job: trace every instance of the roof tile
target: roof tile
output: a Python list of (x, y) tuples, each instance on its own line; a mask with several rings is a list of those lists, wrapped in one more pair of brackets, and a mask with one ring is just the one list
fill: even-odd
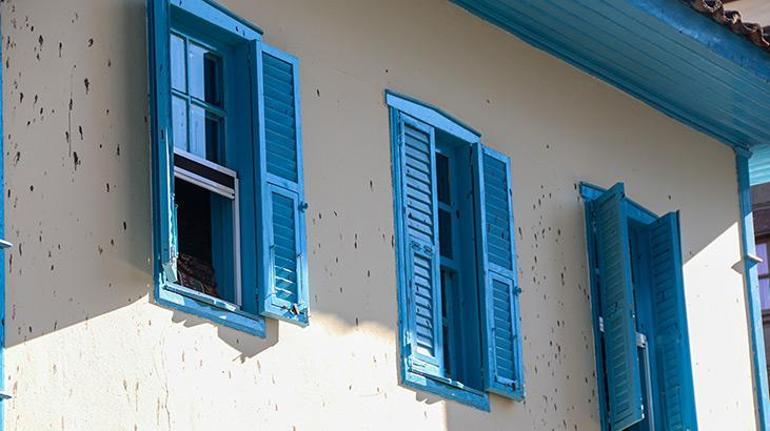
[(750, 40), (756, 45), (770, 52), (770, 27), (767, 27), (767, 33), (762, 25), (755, 23), (743, 22), (740, 12), (732, 10), (726, 10), (723, 0), (684, 0), (694, 9), (706, 15), (709, 15), (715, 21), (727, 27), (735, 33), (744, 36)]

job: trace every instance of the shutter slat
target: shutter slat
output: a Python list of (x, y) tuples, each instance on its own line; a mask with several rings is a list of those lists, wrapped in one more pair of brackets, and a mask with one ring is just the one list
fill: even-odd
[(479, 223), (477, 227), (478, 247), (478, 261), (482, 264), (479, 273), (479, 283), (482, 288), (484, 359), (486, 364), (484, 372), (485, 389), (510, 398), (523, 398), (523, 376), (521, 364), (521, 345), (519, 339), (518, 287), (516, 278), (514, 245), (511, 233), (513, 228), (513, 210), (509, 172), (511, 163), (508, 158), (477, 143), (474, 147), (474, 163), (475, 169), (474, 192)]
[[(304, 326), (308, 323), (308, 312), (307, 263), (304, 213), (302, 209), (304, 202), (304, 186), (302, 178), (299, 98), (298, 85), (298, 59), (258, 41), (254, 52), (259, 78), (258, 92), (260, 137), (260, 152), (263, 168), (261, 190), (262, 197), (261, 202), (266, 241), (263, 250), (263, 282), (260, 288), (260, 312), (264, 315)], [(279, 183), (280, 178), (288, 183)]]
[(682, 430), (693, 429), (697, 427), (690, 355), (688, 343), (686, 309), (685, 304), (678, 213), (670, 213), (648, 226), (646, 232), (650, 244), (652, 296), (653, 300), (654, 342), (656, 356), (661, 366), (657, 367), (661, 405), (659, 411), (663, 421), (663, 428), (667, 430)]
[(609, 420), (611, 429), (624, 430), (644, 419), (641, 383), (641, 376), (637, 351), (634, 297), (631, 279), (631, 266), (628, 228), (624, 202), (625, 198), (623, 184), (618, 184), (592, 203), (597, 242), (597, 251), (599, 267), (601, 312), (604, 319), (605, 361), (608, 395)]
[(401, 113), (397, 114), (399, 183), (401, 198), (399, 203), (403, 232), (400, 240), (405, 253), (404, 263), (407, 325), (407, 335), (415, 345), (411, 352), (410, 362), (419, 366), (420, 372), (441, 376), (443, 367), (441, 314), (437, 241), (438, 233), (434, 151), (435, 147), (435, 134), (431, 127)]

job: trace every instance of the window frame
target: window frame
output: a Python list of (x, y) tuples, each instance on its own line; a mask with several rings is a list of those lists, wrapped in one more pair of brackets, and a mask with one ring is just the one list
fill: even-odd
[[(399, 123), (420, 122), (410, 127), (432, 127), (437, 135), (442, 133), (468, 147), (470, 164), (484, 170), (481, 155), (494, 153), (495, 157), (506, 157), (482, 145), (480, 133), (434, 107), (386, 89), (385, 102), (389, 109), (391, 156), (392, 163), (395, 235), (396, 247), (399, 354), (399, 380), (402, 385), (420, 391), (424, 391), (485, 411), (490, 411), (490, 393), (518, 401), (524, 398), (524, 371), (521, 353), (521, 333), (518, 310), (519, 294), (516, 278), (515, 239), (511, 237), (512, 280), (504, 280), (515, 285), (510, 304), (518, 312), (512, 313), (512, 328), (517, 338), (515, 342), (515, 371), (519, 379), (515, 388), (509, 392), (500, 391), (489, 383), (491, 370), (483, 371), (492, 361), (488, 356), (497, 354), (487, 347), (486, 332), (489, 326), (485, 319), (489, 318), (482, 308), (488, 306), (481, 299), (488, 294), (487, 276), (480, 274), (481, 269), (478, 262), (481, 251), (475, 240), (471, 253), (476, 263), (471, 278), (478, 298), (476, 320), (478, 331), (476, 342), (479, 352), (468, 352), (469, 345), (462, 346), (462, 359), (457, 354), (453, 359), (478, 360), (481, 367), (478, 378), (466, 376), (474, 387), (448, 377), (446, 373), (427, 369), (413, 349), (414, 340), (410, 325), (412, 310), (409, 306), (412, 289), (409, 279), (410, 267), (410, 249), (404, 217), (402, 163)], [(474, 236), (488, 227), (474, 226), (480, 222), (478, 205), (480, 197), (476, 196), (468, 203), (454, 203), (454, 205), (472, 205), (470, 209), (474, 219), (474, 225), (471, 230)], [(467, 173), (471, 188), (478, 188), (475, 167)], [(447, 206), (438, 201), (438, 182), (434, 188), (436, 213)], [(440, 253), (440, 239), (437, 243), (437, 264), (444, 267), (445, 259)], [(447, 154), (440, 142), (435, 142), (434, 154)], [(509, 170), (505, 180), (510, 187), (511, 181)], [(511, 214), (510, 226), (513, 234), (513, 213), (510, 207)], [(445, 349), (445, 343), (436, 342), (439, 349)], [(439, 285), (434, 292), (441, 294)], [(442, 365), (446, 363), (446, 359), (441, 357)], [(454, 159), (454, 166), (461, 166)], [(444, 320), (439, 316), (438, 325)], [(509, 204), (512, 205), (512, 199), (509, 195)], [(467, 337), (468, 333), (463, 332), (462, 336)], [(439, 227), (435, 225), (437, 236)], [(463, 151), (459, 147), (454, 151)]]
[[(178, 28), (189, 26), (188, 18), (201, 22), (205, 32), (213, 38), (235, 40), (244, 45), (243, 52), (251, 53), (249, 47), (262, 41), (262, 31), (209, 0), (148, 0), (148, 38), (151, 122), (153, 145), (153, 187), (154, 279), (154, 299), (157, 304), (204, 318), (218, 324), (261, 337), (265, 336), (265, 318), (259, 315), (256, 298), (256, 287), (248, 290), (239, 288), (242, 306), (195, 291), (166, 280), (163, 255), (165, 221), (162, 209), (173, 196), (165, 196), (163, 191), (169, 181), (174, 182), (174, 146), (168, 142), (173, 127), (171, 101), (175, 91), (172, 87), (170, 71), (170, 35), (180, 33), (190, 36)], [(242, 238), (241, 219), (234, 228), (237, 232), (234, 247), (240, 252), (242, 260), (257, 262), (257, 258), (252, 252), (241, 247)], [(258, 80), (256, 68), (250, 68), (246, 77), (253, 87)], [(244, 133), (252, 134), (256, 116), (253, 112), (250, 124), (243, 126)], [(195, 42), (203, 46), (212, 45), (195, 37)], [(254, 298), (253, 305), (243, 300), (249, 295)], [(169, 179), (159, 180), (170, 169)], [(225, 65), (221, 64), (221, 73), (226, 76)], [(182, 20), (175, 27), (173, 17)], [(259, 141), (253, 138), (252, 145), (259, 146)], [(259, 178), (255, 176), (255, 187), (259, 187)], [(240, 204), (236, 196), (234, 212)], [(222, 96), (224, 101), (226, 89), (222, 88)], [(235, 266), (240, 269), (242, 265), (238, 261)], [(186, 81), (190, 78), (185, 69)]]
[[(579, 193), (584, 202), (584, 210), (587, 254), (589, 273), (591, 311), (594, 339), (594, 349), (596, 365), (596, 375), (600, 423), (602, 430), (609, 430), (608, 392), (606, 385), (601, 383), (606, 381), (604, 352), (602, 339), (600, 334), (604, 334), (603, 316), (600, 316), (600, 290), (597, 270), (597, 242), (596, 235), (593, 231), (593, 217), (591, 213), (591, 203), (605, 194), (608, 190), (589, 183), (581, 182), (579, 186)], [(672, 214), (661, 217), (626, 196), (623, 204), (627, 223), (635, 225), (632, 230), (637, 230), (655, 223)], [(639, 316), (637, 316), (637, 354), (642, 348), (646, 355), (645, 361), (649, 367), (657, 362), (656, 351), (654, 347), (655, 334), (653, 328), (647, 328), (647, 333), (639, 332)], [(645, 374), (640, 374), (642, 389), (647, 402), (652, 402), (654, 407), (660, 407), (660, 394), (650, 390), (649, 384), (659, 388), (662, 382), (657, 380), (653, 381), (648, 368), (645, 382)], [(682, 390), (681, 399), (689, 398), (692, 388), (692, 375), (689, 383)], [(690, 348), (689, 331), (685, 328), (681, 343)], [(647, 323), (655, 327), (655, 316), (648, 316)], [(646, 272), (640, 275), (644, 281), (650, 277)], [(688, 354), (689, 363), (686, 365), (692, 370), (693, 363)], [(646, 292), (647, 299), (651, 299), (653, 294)], [(685, 327), (689, 323), (685, 312)], [(645, 413), (645, 421), (652, 418)], [(634, 286), (635, 295), (638, 299), (638, 292)], [(630, 235), (632, 227), (628, 227)], [(636, 304), (637, 312), (640, 304)], [(649, 255), (643, 258), (649, 260)], [(656, 410), (652, 413), (657, 415)]]

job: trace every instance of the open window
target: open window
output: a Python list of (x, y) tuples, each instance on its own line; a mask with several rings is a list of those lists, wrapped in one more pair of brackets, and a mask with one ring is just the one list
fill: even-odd
[(150, 31), (150, 72), (152, 105), (154, 210), (156, 262), (156, 301), (256, 335), (264, 335), (263, 315), (301, 325), (309, 323), (304, 213), (305, 209), (301, 146), (298, 70), (298, 59), (263, 43), (261, 31), (208, 0), (151, 0), (148, 4)]

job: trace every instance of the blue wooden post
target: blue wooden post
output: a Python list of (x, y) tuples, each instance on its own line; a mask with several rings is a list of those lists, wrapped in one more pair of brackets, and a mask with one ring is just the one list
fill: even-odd
[(746, 290), (747, 307), (749, 320), (754, 378), (754, 389), (756, 394), (757, 418), (761, 431), (770, 431), (770, 395), (768, 391), (768, 380), (762, 317), (759, 288), (758, 272), (756, 266), (758, 262), (755, 257), (755, 243), (749, 173), (749, 155), (742, 152), (736, 152), (736, 157), (740, 214), (742, 256)]

